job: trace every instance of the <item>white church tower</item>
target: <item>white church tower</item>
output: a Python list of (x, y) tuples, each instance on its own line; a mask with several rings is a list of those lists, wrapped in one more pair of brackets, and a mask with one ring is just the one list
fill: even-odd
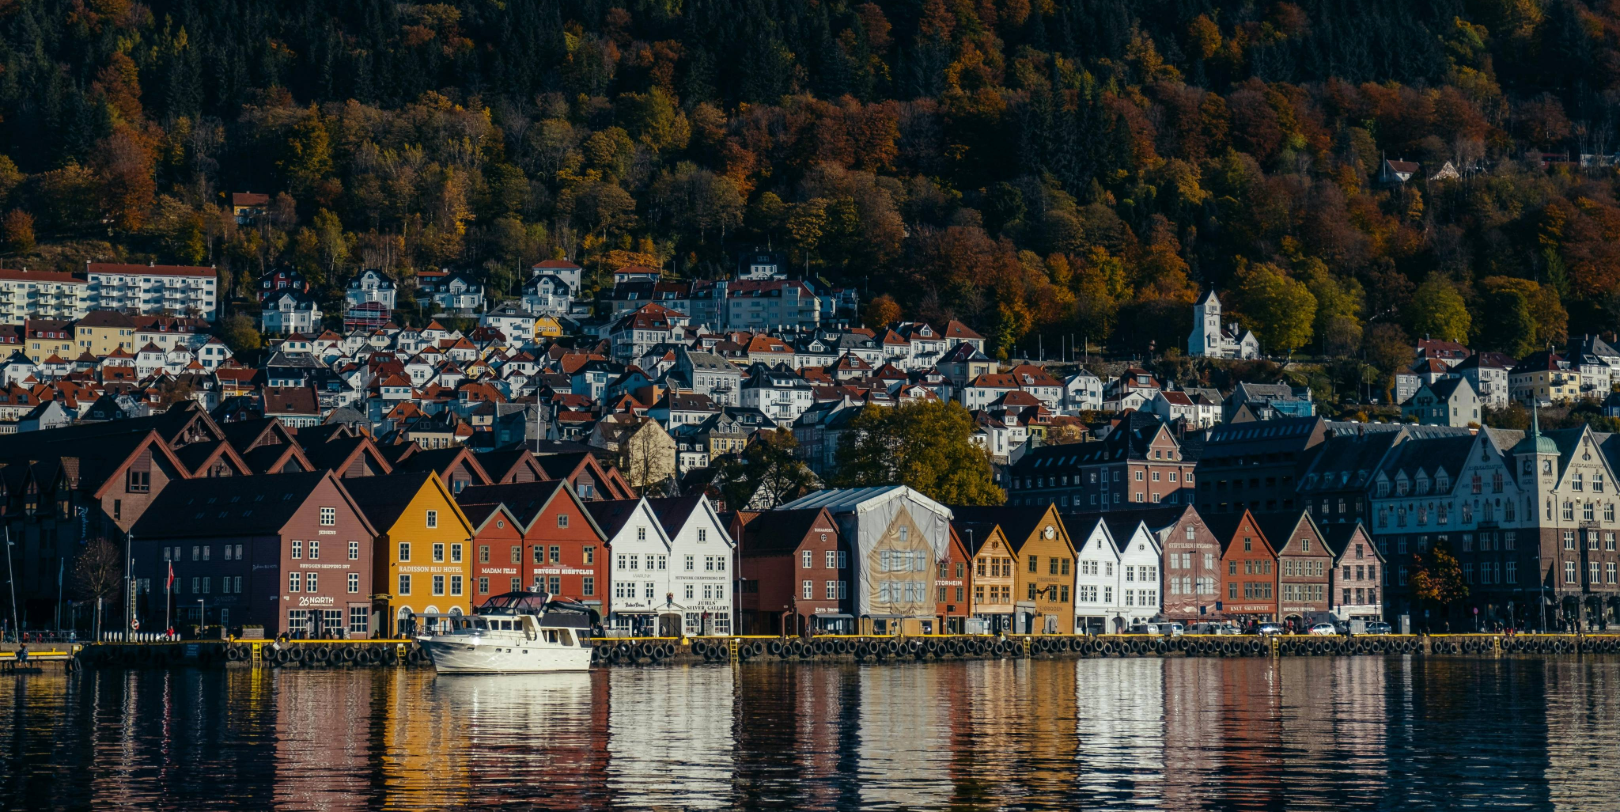
[(1221, 321), (1221, 303), (1212, 288), (1195, 304), (1194, 329), (1188, 340), (1188, 352), (1190, 356), (1201, 357), (1253, 359), (1259, 357), (1259, 342), (1251, 331), (1241, 330), (1238, 324), (1234, 323), (1223, 328)]
[(1195, 305), (1195, 321), (1193, 331), (1188, 340), (1188, 351), (1191, 356), (1205, 356), (1222, 357), (1221, 304), (1212, 288)]

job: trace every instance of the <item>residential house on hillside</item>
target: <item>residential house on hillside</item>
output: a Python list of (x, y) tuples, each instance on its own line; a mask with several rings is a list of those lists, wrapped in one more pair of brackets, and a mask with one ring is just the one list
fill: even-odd
[(261, 311), (261, 329), (265, 334), (280, 335), (299, 333), (312, 333), (320, 329), (323, 317), (317, 300), (311, 295), (295, 290), (288, 289), (274, 292), (267, 296)]
[(1240, 422), (1243, 418), (1239, 413), (1245, 409), (1257, 419), (1268, 419), (1275, 417), (1310, 417), (1316, 415), (1310, 388), (1306, 387), (1293, 387), (1286, 384), (1260, 384), (1240, 382), (1233, 389), (1225, 401), (1223, 419), (1228, 422)]
[(1518, 363), (1505, 354), (1493, 352), (1481, 352), (1473, 354), (1453, 367), (1450, 372), (1468, 381), (1476, 393), (1482, 406), (1498, 409), (1507, 407), (1509, 400), (1509, 371)]
[(1561, 355), (1552, 351), (1539, 351), (1523, 359), (1509, 373), (1509, 393), (1512, 400), (1528, 407), (1540, 404), (1570, 403), (1580, 398), (1582, 389), (1580, 372)]
[(1482, 424), (1480, 400), (1470, 383), (1464, 377), (1448, 377), (1432, 384), (1422, 383), (1413, 396), (1401, 404), (1402, 418), (1422, 424), (1458, 427)]

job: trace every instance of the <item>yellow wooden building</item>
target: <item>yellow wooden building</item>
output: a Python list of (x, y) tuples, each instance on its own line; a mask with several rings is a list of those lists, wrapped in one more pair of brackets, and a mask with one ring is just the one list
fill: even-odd
[(1013, 631), (1019, 633), (1070, 633), (1073, 628), (1073, 589), (1075, 582), (1075, 557), (1073, 545), (1054, 505), (1048, 505), (1045, 510), (1033, 510), (1029, 507), (952, 507), (956, 522), (997, 525), (1015, 562), (1013, 569)]
[(470, 614), (472, 593), (473, 529), (448, 488), (432, 470), (347, 479), (343, 483), (379, 534), (374, 543), (373, 596), (374, 611), (384, 618), (385, 629), (399, 636), (450, 616)]

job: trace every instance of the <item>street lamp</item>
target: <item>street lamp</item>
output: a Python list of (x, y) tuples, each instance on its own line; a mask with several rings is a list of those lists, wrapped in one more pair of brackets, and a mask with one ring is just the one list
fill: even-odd
[(12, 612), (12, 620), (13, 632), (20, 637), (20, 625), (15, 597), (15, 582), (12, 562), (11, 547), (15, 544), (10, 540), (9, 525), (4, 528), (4, 539), (6, 547), (6, 555), (8, 574), (8, 582)]
[(206, 626), (205, 599), (198, 598), (199, 608), (199, 617), (198, 630), (199, 638), (203, 636)]

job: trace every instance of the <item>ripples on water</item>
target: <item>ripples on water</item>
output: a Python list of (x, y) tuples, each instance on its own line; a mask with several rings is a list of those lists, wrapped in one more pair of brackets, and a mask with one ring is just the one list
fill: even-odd
[(0, 715), (0, 804), (10, 808), (267, 809), (433, 809), (484, 806), (568, 809), (1119, 809), (1615, 809), (1620, 659), (1359, 658), (1311, 659), (1140, 659), (964, 662), (875, 666), (762, 664), (615, 670), (529, 677), (436, 677), (430, 670), (116, 671), (0, 677), (11, 703)]

